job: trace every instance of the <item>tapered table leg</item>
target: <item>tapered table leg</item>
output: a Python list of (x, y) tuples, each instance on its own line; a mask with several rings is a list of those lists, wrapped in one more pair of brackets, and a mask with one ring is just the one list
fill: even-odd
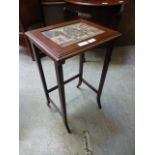
[(58, 86), (60, 101), (62, 110), (63, 118), (64, 123), (69, 134), (70, 132), (71, 134), (71, 131), (68, 124), (67, 117), (67, 112), (66, 107), (65, 96), (64, 83), (63, 72), (62, 63), (57, 63), (55, 62), (56, 75), (57, 77)]
[(86, 62), (86, 58), (85, 53), (83, 53), (82, 62), (85, 63)]
[(79, 75), (80, 73), (79, 77), (79, 81), (77, 86), (79, 89), (79, 85), (80, 86), (82, 82), (83, 72), (83, 63), (84, 57), (84, 53), (81, 53), (80, 56), (79, 70)]
[(103, 67), (102, 71), (99, 85), (97, 95), (97, 101), (99, 109), (103, 108), (101, 106), (101, 101), (100, 100), (102, 91), (106, 76), (110, 60), (111, 60), (111, 58), (113, 47), (113, 43), (111, 43), (107, 48), (105, 58)]
[(37, 47), (35, 45), (31, 44), (31, 46), (33, 50), (33, 51), (37, 64), (41, 79), (44, 90), (44, 91), (46, 98), (48, 107), (50, 103), (49, 96), (47, 88), (47, 86), (44, 74), (42, 66), (41, 59), (39, 55), (39, 51)]

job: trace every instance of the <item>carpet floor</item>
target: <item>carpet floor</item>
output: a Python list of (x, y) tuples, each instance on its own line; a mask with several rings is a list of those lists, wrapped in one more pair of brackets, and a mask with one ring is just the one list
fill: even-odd
[[(72, 134), (67, 133), (61, 118), (54, 107), (48, 108), (46, 105), (46, 101), (36, 63), (28, 56), (26, 50), (20, 47), (19, 72), (19, 80), (20, 90), (19, 99), (19, 121), (20, 119), (19, 127), (20, 131), (19, 135), (20, 139), (19, 148), (20, 155), (135, 155), (135, 149), (134, 131), (135, 125), (134, 119), (135, 107), (135, 51), (134, 46), (125, 46), (123, 47), (116, 47), (113, 52), (112, 60), (110, 64), (102, 94), (101, 100), (102, 108), (101, 110), (98, 109), (96, 101), (96, 94), (82, 83), (80, 89), (75, 88), (79, 80), (75, 80), (65, 85), (66, 99), (69, 124), (72, 130)], [(105, 51), (100, 48), (86, 52), (86, 59), (87, 61), (84, 65), (84, 78), (97, 88), (100, 76), (104, 58)], [(52, 61), (46, 57), (42, 59), (42, 61), (45, 74), (47, 81), (48, 89), (56, 84), (56, 79), (54, 65)], [(69, 59), (68, 59), (64, 65), (64, 78), (67, 79), (78, 72), (79, 55)], [(51, 98), (60, 106), (59, 102), (58, 91), (56, 90), (50, 94)]]

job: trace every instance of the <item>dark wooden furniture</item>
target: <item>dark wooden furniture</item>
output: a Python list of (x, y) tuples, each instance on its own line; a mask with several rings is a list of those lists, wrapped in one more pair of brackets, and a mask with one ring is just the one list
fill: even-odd
[(64, 0), (70, 3), (82, 5), (93, 6), (108, 6), (115, 5), (119, 5), (125, 2), (123, 1), (125, 0)]
[(119, 32), (123, 33), (123, 37), (120, 38), (118, 44), (121, 45), (134, 45), (135, 43), (135, 0), (127, 0), (124, 10), (124, 11), (120, 25), (118, 31), (119, 29)]
[(28, 51), (32, 58), (32, 60), (34, 60), (34, 56), (29, 42), (25, 34), (26, 31), (37, 28), (42, 27), (44, 24), (44, 20), (43, 11), (40, 2), (40, 0), (20, 0), (19, 3), (19, 35), (19, 45), (24, 47), (27, 48)]
[(125, 0), (64, 0), (67, 2), (66, 9), (66, 10), (70, 10), (72, 12), (77, 13), (78, 17), (91, 20), (92, 21), (98, 23), (103, 24), (114, 29), (117, 29), (119, 25), (123, 10), (125, 2)]
[(29, 42), (26, 35), (25, 36), (25, 31), (22, 23), (20, 19), (19, 24), (19, 45), (25, 48), (26, 48), (29, 53), (29, 54), (32, 58), (32, 60), (34, 60), (34, 56)]
[(42, 0), (41, 3), (43, 9), (44, 15), (45, 18), (44, 18), (46, 25), (52, 25), (64, 22), (65, 21), (64, 10), (65, 3), (64, 0)]
[[(79, 19), (80, 20), (76, 20), (55, 25), (42, 28), (27, 32), (26, 34), (30, 40), (32, 44), (33, 50), (40, 74), (43, 86), (47, 101), (47, 103), (48, 107), (49, 106), (51, 102), (58, 111), (59, 111), (63, 118), (64, 123), (68, 132), (71, 133), (71, 131), (68, 124), (65, 98), (65, 94), (64, 85), (74, 79), (79, 78), (79, 82), (77, 86), (78, 87), (80, 86), (82, 82), (84, 83), (96, 93), (97, 93), (97, 99), (98, 107), (101, 108), (101, 104), (100, 99), (106, 75), (111, 57), (114, 44), (114, 42), (121, 34), (118, 32), (108, 28), (89, 22), (85, 20)], [(107, 51), (105, 57), (103, 68), (98, 89), (95, 88), (90, 84), (83, 78), (83, 58), (84, 52), (89, 49), (90, 49), (102, 44), (107, 44)], [(56, 30), (56, 28), (61, 28), (67, 26), (75, 24), (79, 24), (79, 23), (83, 25), (90, 26), (94, 28), (94, 30), (89, 31), (88, 32), (84, 30), (82, 32), (76, 29), (73, 35), (77, 32), (75, 36), (80, 39), (86, 34), (91, 34), (92, 31), (98, 35), (93, 35), (92, 37), (88, 37), (83, 40), (79, 42), (75, 42), (71, 44), (65, 40), (67, 44), (61, 41), (63, 37), (69, 37), (64, 34), (65, 33), (62, 34), (58, 29)], [(41, 62), (41, 58), (45, 55), (47, 56), (54, 61), (58, 85), (55, 86), (49, 89), (48, 89), (45, 78)], [(63, 73), (63, 65), (65, 61), (65, 60), (79, 54), (80, 54), (80, 56), (79, 73), (65, 81), (64, 82)], [(49, 93), (58, 88), (62, 112), (59, 110), (49, 96)], [(52, 34), (50, 33), (49, 37), (53, 39), (53, 41), (46, 36), (45, 35), (47, 31), (48, 33), (50, 29), (51, 31), (55, 30)], [(58, 39), (53, 38), (53, 36), (58, 35), (59, 33), (61, 37)], [(75, 28), (71, 29), (67, 28), (70, 30), (68, 31), (74, 31)], [(59, 40), (58, 44), (57, 40)]]

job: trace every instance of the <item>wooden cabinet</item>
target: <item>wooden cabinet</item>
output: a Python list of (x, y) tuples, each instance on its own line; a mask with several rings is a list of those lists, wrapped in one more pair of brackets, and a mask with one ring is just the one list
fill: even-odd
[(124, 12), (121, 23), (120, 24), (119, 31), (123, 33), (123, 35), (119, 40), (118, 44), (121, 45), (134, 45), (135, 43), (135, 0), (128, 0), (126, 5), (124, 9)]
[(41, 4), (43, 8), (44, 16), (46, 18), (44, 18), (46, 25), (48, 25), (60, 23), (65, 21), (64, 10), (65, 2), (62, 0), (42, 0), (41, 3)]
[(24, 29), (26, 29), (31, 26), (37, 23), (42, 22), (44, 17), (43, 18), (43, 13), (42, 8), (40, 4), (40, 0), (20, 0), (19, 3), (19, 12), (20, 18), (24, 27)]
[(28, 53), (31, 55), (33, 61), (34, 59), (34, 58), (32, 50), (29, 42), (26, 36), (25, 37), (25, 32), (31, 29), (40, 27), (44, 21), (43, 22), (44, 17), (43, 16), (43, 12), (41, 7), (40, 2), (39, 0), (20, 0), (19, 3), (19, 20), (20, 18), (19, 25), (19, 45), (24, 47), (27, 48)]

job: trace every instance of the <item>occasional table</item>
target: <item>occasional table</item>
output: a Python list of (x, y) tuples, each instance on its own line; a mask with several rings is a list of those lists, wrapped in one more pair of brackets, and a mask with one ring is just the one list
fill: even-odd
[[(65, 94), (64, 85), (69, 82), (77, 78), (79, 79), (77, 87), (78, 87), (83, 83), (85, 84), (97, 94), (97, 103), (100, 110), (101, 108), (101, 103), (100, 99), (105, 79), (109, 64), (111, 58), (112, 52), (114, 45), (114, 41), (122, 34), (113, 30), (82, 19), (71, 21), (58, 24), (38, 29), (27, 32), (26, 34), (29, 39), (30, 40), (38, 67), (45, 94), (48, 106), (50, 106), (50, 102), (62, 116), (64, 123), (68, 133), (71, 133), (68, 123), (67, 118), (67, 111), (66, 107)], [(104, 63), (98, 88), (97, 89), (94, 87), (83, 78), (83, 58), (84, 52), (102, 44), (106, 44), (107, 48)], [(42, 66), (41, 59), (43, 56), (47, 56), (54, 61), (56, 73), (57, 81), (57, 85), (49, 89), (48, 90), (47, 86)], [(65, 81), (63, 75), (63, 65), (67, 59), (72, 57), (76, 55), (80, 55), (79, 69), (79, 73)], [(60, 101), (61, 105), (61, 110), (56, 106), (52, 100), (49, 95), (50, 92), (56, 90), (58, 87)]]

